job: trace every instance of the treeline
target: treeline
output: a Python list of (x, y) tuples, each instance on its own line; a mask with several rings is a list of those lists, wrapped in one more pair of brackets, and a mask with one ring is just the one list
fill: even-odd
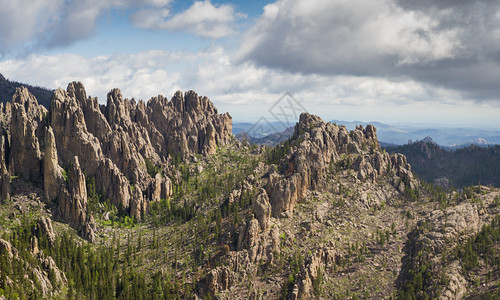
[(456, 150), (445, 150), (438, 145), (431, 142), (422, 142), (393, 147), (388, 147), (387, 151), (393, 153), (401, 153), (405, 155), (412, 168), (412, 170), (419, 178), (431, 183), (436, 179), (446, 177), (449, 181), (451, 186), (457, 188), (478, 184), (487, 185), (500, 186), (500, 145), (485, 147), (471, 146)]
[(10, 102), (15, 92), (16, 88), (24, 86), (35, 96), (38, 101), (38, 103), (48, 108), (50, 107), (50, 102), (53, 92), (54, 91), (42, 87), (34, 86), (29, 85), (14, 81), (6, 80), (0, 73), (0, 101), (5, 103), (6, 102)]

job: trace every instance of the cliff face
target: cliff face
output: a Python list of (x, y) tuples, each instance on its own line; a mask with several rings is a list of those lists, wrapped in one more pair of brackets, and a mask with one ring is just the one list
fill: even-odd
[(87, 97), (83, 84), (72, 81), (65, 90), (59, 88), (52, 95), (49, 110), (38, 104), (36, 98), (25, 88), (18, 88), (13, 97), (12, 103), (1, 105), (0, 179), (1, 195), (8, 198), (10, 191), (10, 176), (20, 176), (27, 180), (43, 183), (46, 199), (51, 200), (57, 199), (59, 206), (58, 212), (60, 217), (79, 228), (85, 223), (87, 198), (85, 176), (94, 178), (97, 192), (116, 206), (140, 220), (148, 206), (149, 202), (167, 198), (172, 194), (172, 182), (168, 176), (172, 167), (173, 156), (186, 158), (196, 154), (207, 155), (214, 154), (218, 146), (226, 145), (231, 140), (232, 122), (230, 114), (219, 114), (210, 100), (191, 91), (184, 93), (177, 91), (171, 101), (162, 96), (154, 97), (147, 102), (124, 99), (119, 89), (114, 89), (108, 93), (106, 106), (99, 105), (97, 98)]

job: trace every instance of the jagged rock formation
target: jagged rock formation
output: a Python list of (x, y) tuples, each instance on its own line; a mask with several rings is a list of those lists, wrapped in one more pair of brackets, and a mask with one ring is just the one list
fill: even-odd
[(45, 193), (45, 197), (50, 201), (57, 197), (59, 193), (60, 188), (64, 181), (63, 172), (64, 171), (59, 165), (58, 161), (58, 157), (55, 139), (53, 131), (51, 127), (47, 127), (45, 134), (45, 145), (43, 167), (44, 189)]
[[(415, 186), (410, 166), (403, 155), (397, 154), (390, 156), (386, 153), (381, 153), (375, 127), (369, 124), (366, 128), (359, 126), (350, 134), (344, 126), (339, 126), (322, 121), (319, 117), (304, 113), (300, 117), (292, 137), (293, 145), (291, 153), (287, 154), (287, 158), (283, 163), (282, 173), (275, 172), (271, 174), (266, 188), (269, 195), (272, 208), (272, 215), (276, 217), (291, 216), (295, 205), (304, 195), (307, 189), (321, 189), (325, 184), (326, 173), (333, 164), (341, 162), (358, 173), (357, 178), (361, 180), (369, 179), (373, 182), (377, 177), (387, 174), (394, 175), (393, 184), (398, 187), (400, 191), (404, 192), (405, 187), (411, 188)], [(355, 161), (351, 161), (350, 153), (356, 155)]]
[(44, 119), (47, 114), (47, 110), (42, 106), (38, 105), (36, 98), (28, 92), (27, 88), (22, 88), (17, 90), (13, 97), (12, 106), (12, 117), (10, 123), (11, 145), (10, 153), (14, 153), (10, 157), (10, 161), (9, 165), (12, 173), (18, 174), (28, 180), (37, 180), (41, 175), (41, 166), (42, 156), (40, 148), (40, 141), (44, 131)]
[(55, 241), (55, 233), (52, 225), (52, 221), (48, 218), (42, 216), (39, 220), (37, 225), (34, 229), (36, 234), (40, 236), (44, 236), (46, 237), (48, 242), (52, 245)]
[[(25, 88), (17, 89), (11, 104), (1, 105), (0, 176), (1, 196), (8, 199), (10, 191), (10, 176), (17, 175), (31, 181), (43, 180), (45, 196), (49, 201), (57, 198), (59, 205), (59, 215), (78, 229), (85, 223), (87, 198), (84, 174), (95, 179), (96, 189), (102, 196), (104, 200), (108, 199), (121, 210), (140, 220), (150, 202), (168, 198), (172, 195), (172, 182), (169, 177), (173, 157), (178, 155), (185, 158), (199, 153), (206, 155), (215, 153), (217, 147), (225, 145), (231, 141), (232, 122), (229, 114), (219, 114), (210, 100), (191, 91), (184, 93), (177, 91), (171, 101), (162, 96), (154, 97), (147, 102), (124, 99), (119, 89), (114, 89), (108, 94), (106, 106), (99, 106), (97, 98), (87, 97), (85, 89), (81, 83), (71, 82), (65, 90), (59, 88), (53, 93), (49, 110), (38, 104), (34, 96)], [(87, 236), (92, 236), (90, 224), (85, 230)]]
[[(365, 128), (361, 126), (350, 132), (343, 126), (339, 126), (322, 121), (319, 117), (303, 113), (288, 144), (289, 149), (279, 161), (278, 168), (271, 166), (260, 182), (252, 174), (236, 189), (229, 193), (227, 203), (237, 203), (246, 191), (258, 188), (252, 202), (251, 217), (237, 226), (234, 231), (238, 238), (235, 247), (227, 256), (227, 264), (212, 270), (204, 280), (203, 291), (214, 295), (225, 291), (234, 297), (231, 291), (250, 276), (256, 276), (274, 264), (279, 258), (284, 237), (288, 234), (282, 223), (289, 219), (293, 224), (295, 206), (309, 194), (316, 193), (333, 186), (328, 180), (337, 173), (342, 175), (348, 170), (348, 178), (358, 184), (349, 186), (358, 196), (356, 201), (365, 205), (367, 209), (383, 204), (391, 197), (401, 197), (407, 189), (413, 189), (417, 186), (405, 157), (399, 154), (389, 155), (381, 150), (377, 138), (375, 127), (369, 125)], [(331, 242), (315, 246), (306, 257), (288, 294), (289, 299), (310, 299), (320, 275), (324, 277), (334, 276), (335, 264), (338, 264), (342, 257), (336, 249), (335, 243)], [(322, 203), (312, 214), (304, 224), (306, 232), (303, 237), (307, 237), (316, 222), (326, 223), (328, 203), (324, 209)], [(258, 174), (267, 168), (260, 164), (253, 173)], [(272, 295), (282, 287), (270, 284)], [(381, 178), (389, 184), (381, 185), (375, 183)]]
[[(473, 278), (462, 271), (463, 264), (448, 251), (477, 232), (499, 212), (500, 196), (497, 189), (492, 197), (482, 186), (473, 198), (446, 197), (427, 186), (417, 184), (404, 154), (388, 154), (380, 149), (376, 128), (359, 126), (350, 132), (344, 127), (324, 122), (317, 116), (302, 114), (289, 141), (273, 150), (266, 147), (257, 148), (231, 140), (229, 115), (219, 115), (209, 100), (192, 92), (176, 93), (170, 102), (160, 95), (146, 102), (125, 99), (117, 88), (108, 93), (107, 105), (99, 105), (96, 98), (87, 97), (84, 86), (76, 82), (54, 92), (49, 110), (44, 110), (28, 92), (19, 90), (13, 104), (0, 105), (0, 195), (7, 199), (13, 190), (12, 200), (4, 202), (2, 214), (8, 219), (0, 224), (7, 232), (0, 240), (0, 254), (5, 261), (27, 265), (24, 277), (0, 276), (1, 283), (39, 292), (36, 296), (50, 298), (75, 294), (90, 298), (99, 295), (105, 285), (116, 287), (105, 291), (110, 297), (123, 297), (132, 293), (138, 297), (208, 297), (207, 293), (220, 299), (331, 299), (357, 297), (384, 299), (394, 296), (425, 262), (427, 295), (449, 299), (468, 295)], [(75, 244), (84, 261), (94, 261), (79, 272), (62, 272), (57, 265), (66, 262), (53, 247), (70, 244), (67, 234), (58, 236), (68, 225), (52, 224), (47, 207), (61, 220), (76, 228), (79, 236), (100, 246)], [(94, 216), (101, 216), (104, 221), (112, 220), (117, 210), (141, 220), (150, 206), (155, 208), (147, 226), (130, 226), (127, 218), (117, 226), (98, 226)], [(31, 235), (23, 233), (22, 252), (14, 225), (20, 216), (30, 213), (39, 219), (30, 225)], [(82, 278), (86, 285), (70, 285), (80, 273), (105, 275), (104, 266), (107, 274), (88, 295), (84, 289), (94, 279)], [(95, 202), (99, 194), (119, 209)], [(99, 264), (105, 262), (118, 264), (116, 270)], [(160, 201), (172, 196), (174, 188), (176, 197), (171, 201)], [(490, 281), (483, 289), (492, 288), (497, 283)], [(425, 298), (421, 290), (413, 296)], [(128, 234), (127, 246), (120, 244)], [(229, 145), (217, 153), (217, 146)], [(41, 186), (16, 177), (23, 177)]]
[[(0, 196), (0, 200), (9, 199), (10, 197), (10, 176), (8, 168), (9, 155), (10, 149), (9, 142), (9, 138), (7, 133), (3, 127), (3, 120), (0, 120), (0, 135), (0, 192), (1, 190)], [(4, 114), (0, 114), (0, 116), (4, 116)]]
[(96, 237), (95, 235), (97, 230), (96, 226), (95, 221), (92, 215), (91, 214), (88, 218), (88, 219), (83, 226), (81, 230), (81, 236), (94, 244)]
[[(52, 223), (49, 218), (41, 217), (31, 230), (34, 235), (31, 237), (30, 250), (23, 255), (19, 254), (21, 249), (16, 249), (10, 242), (0, 239), (0, 255), (2, 255), (5, 262), (10, 265), (19, 265), (24, 266), (24, 272), (23, 281), (26, 285), (24, 287), (33, 291), (37, 291), (38, 297), (52, 298), (59, 294), (63, 286), (67, 285), (67, 279), (65, 274), (57, 265), (53, 258), (38, 249), (38, 240), (37, 236), (45, 238), (52, 247), (55, 240), (55, 235), (52, 227)], [(7, 273), (1, 273), (6, 270), (0, 269), (0, 274), (7, 286), (11, 286), (14, 282), (9, 276), (14, 275)]]
[(269, 228), (269, 220), (271, 213), (271, 206), (269, 202), (269, 199), (265, 190), (263, 189), (262, 188), (260, 192), (253, 203), (253, 211), (262, 231), (267, 231)]
[(313, 291), (313, 283), (317, 280), (320, 275), (319, 272), (324, 272), (330, 275), (333, 275), (338, 258), (334, 245), (330, 244), (329, 246), (315, 250), (314, 254), (309, 254), (305, 261), (304, 271), (298, 279), (293, 289), (291, 297), (293, 299), (305, 299), (309, 298)]
[(2, 239), (0, 239), (0, 254), (7, 256), (8, 258), (12, 258), (16, 256), (17, 256), (16, 252), (17, 251), (13, 250), (11, 243)]
[(61, 217), (71, 223), (75, 227), (79, 228), (83, 224), (86, 219), (87, 194), (85, 178), (80, 167), (80, 164), (77, 156), (75, 156), (70, 164), (67, 184), (61, 187), (59, 195), (59, 213)]

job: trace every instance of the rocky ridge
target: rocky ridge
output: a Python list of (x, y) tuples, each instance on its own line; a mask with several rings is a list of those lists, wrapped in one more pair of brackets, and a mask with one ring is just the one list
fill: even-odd
[[(212, 270), (205, 280), (204, 290), (214, 295), (225, 291), (234, 290), (250, 276), (255, 276), (263, 269), (271, 268), (277, 261), (284, 243), (280, 236), (284, 234), (285, 223), (294, 219), (294, 209), (299, 203), (310, 200), (310, 192), (315, 191), (324, 191), (329, 188), (331, 175), (346, 173), (351, 174), (350, 178), (364, 187), (359, 191), (360, 197), (359, 201), (364, 201), (367, 209), (381, 205), (392, 198), (404, 195), (405, 190), (415, 189), (419, 185), (412, 175), (410, 166), (402, 155), (396, 154), (390, 155), (381, 151), (374, 127), (369, 125), (365, 128), (361, 126), (350, 132), (344, 127), (322, 121), (319, 117), (308, 114), (301, 114), (293, 135), (289, 142), (289, 150), (278, 162), (278, 166), (271, 166), (266, 174), (257, 181), (252, 176), (245, 181), (239, 189), (233, 190), (229, 197), (229, 202), (236, 201), (249, 189), (260, 186), (252, 202), (252, 218), (238, 225), (235, 231), (238, 237), (235, 249), (229, 252), (227, 265)], [(334, 244), (327, 243), (311, 252), (304, 260), (304, 264), (288, 294), (291, 299), (308, 299), (313, 293), (313, 284), (317, 279), (320, 271), (332, 276), (335, 263), (339, 261), (341, 255)], [(383, 178), (393, 186), (382, 192), (377, 191), (378, 187), (373, 183)], [(279, 291), (280, 286), (268, 286), (269, 291), (268, 296)], [(324, 222), (324, 213), (317, 212), (317, 218)], [(259, 165), (254, 173), (258, 174), (266, 167)], [(367, 191), (371, 191), (375, 197), (367, 200)], [(229, 293), (227, 298), (240, 297), (236, 294)]]
[[(140, 220), (148, 208), (148, 203), (170, 197), (172, 193), (173, 160), (178, 157), (185, 158), (198, 154), (205, 155), (213, 154), (218, 146), (222, 146), (230, 142), (232, 122), (229, 114), (219, 114), (208, 97), (201, 97), (192, 91), (175, 93), (171, 101), (162, 96), (153, 97), (147, 102), (124, 99), (119, 89), (114, 89), (108, 93), (106, 106), (99, 105), (97, 98), (87, 97), (83, 84), (72, 81), (65, 90), (59, 88), (53, 93), (49, 110), (38, 104), (37, 99), (25, 88), (18, 88), (11, 103), (2, 104), (0, 118), (2, 133), (0, 143), (0, 193), (5, 199), (10, 196), (10, 176), (19, 176), (29, 181), (43, 183), (45, 198), (49, 201), (58, 201), (58, 216), (67, 221), (75, 227), (80, 229), (87, 221), (86, 212), (87, 202), (86, 177), (94, 179), (97, 192), (121, 210)], [(84, 231), (91, 236), (89, 224)]]

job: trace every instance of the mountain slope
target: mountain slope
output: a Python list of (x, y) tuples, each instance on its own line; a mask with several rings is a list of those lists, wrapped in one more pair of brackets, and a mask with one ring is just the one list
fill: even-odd
[(399, 146), (391, 146), (386, 148), (388, 152), (402, 153), (406, 156), (414, 171), (420, 178), (428, 182), (461, 188), (466, 186), (482, 184), (487, 185), (500, 186), (500, 146), (479, 147), (474, 145), (455, 150), (446, 150), (431, 141), (419, 141), (410, 144)]
[(497, 297), (499, 279), (498, 239), (499, 189), (478, 186), (448, 193), (416, 180), (404, 154), (390, 154), (380, 148), (375, 126), (359, 126), (351, 131), (309, 114), (301, 114), (290, 139), (272, 148), (242, 143), (231, 137), (231, 116), (217, 113), (210, 100), (193, 92), (176, 93), (170, 101), (161, 96), (136, 103), (123, 97), (117, 88), (109, 92), (107, 106), (99, 106), (96, 98), (87, 97), (82, 84), (76, 82), (55, 91), (48, 111), (25, 89), (19, 89), (1, 116), (0, 155), (0, 233), (0, 298), (181, 299), (384, 299), (391, 298), (410, 299), (468, 297)]

